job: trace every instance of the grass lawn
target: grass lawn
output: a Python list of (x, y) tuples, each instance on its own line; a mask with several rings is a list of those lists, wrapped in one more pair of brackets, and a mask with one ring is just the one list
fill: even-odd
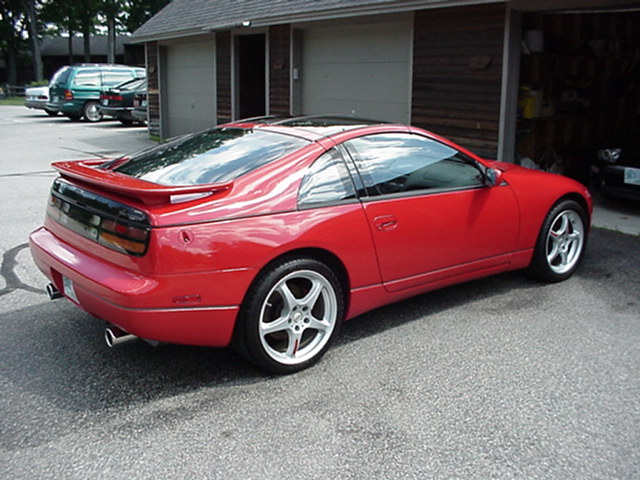
[(19, 106), (23, 106), (25, 101), (24, 97), (7, 97), (9, 98), (4, 98), (0, 99), (0, 106), (5, 105)]

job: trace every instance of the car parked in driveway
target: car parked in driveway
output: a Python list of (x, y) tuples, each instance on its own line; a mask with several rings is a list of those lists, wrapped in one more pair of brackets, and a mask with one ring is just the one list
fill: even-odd
[(137, 121), (141, 123), (146, 123), (148, 119), (148, 108), (147, 91), (146, 89), (143, 91), (139, 91), (134, 95), (133, 104), (132, 116)]
[(579, 266), (585, 250), (592, 209), (591, 197), (585, 187), (569, 178), (484, 159), (436, 135), (415, 127), (348, 118), (301, 117), (284, 119), (264, 118), (234, 122), (181, 138), (137, 154), (108, 161), (96, 160), (53, 163), (60, 176), (53, 183), (44, 226), (31, 233), (30, 244), (35, 262), (50, 280), (48, 289), (52, 299), (61, 295), (110, 325), (104, 334), (111, 345), (128, 333), (148, 340), (221, 347), (232, 344), (243, 357), (269, 371), (286, 374), (309, 366), (323, 355), (344, 321), (378, 307), (442, 287), (506, 271), (524, 268), (539, 279), (553, 283), (569, 278)]
[(597, 158), (595, 163), (592, 167), (592, 172), (595, 183), (602, 193), (607, 196), (640, 201), (640, 140), (634, 139), (619, 147), (603, 149), (598, 152)]
[(145, 78), (129, 80), (119, 85), (104, 90), (100, 95), (100, 102), (99, 109), (103, 116), (113, 117), (120, 121), (123, 125), (129, 125), (140, 121), (133, 116), (134, 104), (134, 99), (137, 93), (146, 92), (147, 82)]
[(41, 86), (39, 87), (31, 87), (25, 89), (25, 105), (27, 108), (45, 111), (48, 115), (53, 116), (57, 115), (58, 112), (47, 109), (47, 104), (49, 101), (49, 86)]
[(82, 118), (89, 122), (96, 122), (102, 119), (102, 114), (99, 109), (100, 93), (105, 89), (135, 78), (143, 78), (146, 73), (143, 68), (131, 67), (123, 65), (99, 64), (80, 64), (76, 65), (63, 67), (55, 73), (49, 85), (50, 100), (46, 108), (54, 112), (60, 112), (72, 120), (78, 120)]

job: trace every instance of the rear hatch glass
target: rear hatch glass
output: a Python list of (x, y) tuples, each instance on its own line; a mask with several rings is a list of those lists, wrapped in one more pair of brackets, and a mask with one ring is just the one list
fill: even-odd
[(306, 145), (309, 141), (299, 138), (283, 134), (252, 129), (230, 128), (218, 128), (181, 138), (133, 156), (124, 163), (117, 159), (100, 166), (132, 177), (162, 185), (199, 185), (232, 181), (247, 173), (282, 157)]

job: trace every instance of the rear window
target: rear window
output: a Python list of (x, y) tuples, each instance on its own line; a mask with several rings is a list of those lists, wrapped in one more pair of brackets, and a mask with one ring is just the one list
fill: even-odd
[(72, 70), (68, 67), (63, 67), (56, 72), (52, 78), (50, 82), (50, 85), (61, 84), (65, 84), (67, 81), (71, 71)]
[(179, 139), (133, 156), (121, 165), (118, 160), (104, 164), (101, 168), (109, 168), (115, 164), (114, 171), (147, 181), (165, 185), (196, 185), (232, 181), (249, 172), (291, 153), (307, 144), (306, 140), (282, 134), (257, 130), (233, 128), (219, 128)]

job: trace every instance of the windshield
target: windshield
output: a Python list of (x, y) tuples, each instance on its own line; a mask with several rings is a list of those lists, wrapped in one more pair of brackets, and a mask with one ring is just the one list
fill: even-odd
[(307, 144), (306, 140), (282, 134), (249, 129), (231, 128), (221, 128), (207, 131), (179, 139), (133, 156), (123, 164), (118, 160), (103, 164), (100, 168), (112, 168), (117, 172), (147, 181), (165, 185), (196, 185), (232, 181), (249, 172), (296, 150)]

